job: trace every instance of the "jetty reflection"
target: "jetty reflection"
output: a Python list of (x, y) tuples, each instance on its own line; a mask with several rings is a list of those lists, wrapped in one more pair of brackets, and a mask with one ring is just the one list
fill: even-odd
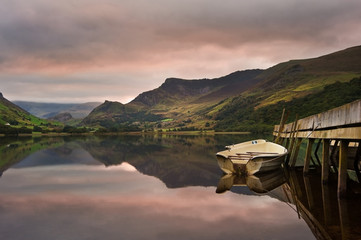
[(351, 239), (361, 239), (361, 228), (360, 224), (361, 212), (361, 190), (359, 184), (354, 184), (349, 199), (341, 199), (337, 197), (336, 180), (328, 184), (321, 184), (321, 176), (317, 171), (304, 177), (302, 169), (296, 169), (292, 170), (282, 169), (281, 170), (260, 175), (252, 175), (248, 176), (227, 174), (222, 176), (219, 181), (216, 189), (216, 193), (224, 193), (238, 187), (248, 187), (253, 193), (260, 194), (265, 194), (278, 199), (286, 203), (297, 212), (299, 218), (304, 220), (316, 238), (320, 240)]
[(334, 181), (328, 185), (326, 184), (321, 184), (321, 175), (317, 172), (304, 176), (302, 170), (302, 169), (297, 170), (287, 171), (287, 183), (281, 186), (287, 197), (288, 202), (294, 204), (300, 217), (305, 221), (317, 239), (361, 239), (361, 233), (360, 219), (361, 215), (361, 197), (358, 188), (360, 188), (359, 184), (355, 186), (354, 191), (349, 193), (349, 199), (339, 199), (337, 196), (337, 181)]

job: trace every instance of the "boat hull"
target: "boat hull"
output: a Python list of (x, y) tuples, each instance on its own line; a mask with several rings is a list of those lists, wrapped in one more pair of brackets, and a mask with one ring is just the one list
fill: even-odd
[(221, 156), (217, 156), (218, 164), (222, 171), (227, 174), (241, 174), (252, 175), (261, 172), (266, 172), (273, 171), (280, 168), (285, 159), (286, 154), (281, 156), (275, 157), (271, 157), (267, 158), (265, 157), (255, 158), (250, 160), (246, 163), (240, 163), (232, 162), (232, 160)]
[(280, 156), (274, 157), (265, 158), (263, 157), (251, 159), (246, 165), (246, 171), (248, 175), (252, 175), (257, 173), (260, 172), (267, 172), (276, 170), (280, 168), (285, 159), (286, 154)]
[(231, 146), (226, 146), (227, 150), (220, 152), (216, 154), (219, 166), (224, 173), (229, 174), (241, 174), (252, 175), (261, 172), (266, 172), (273, 171), (281, 167), (281, 166), (284, 161), (287, 154), (287, 149), (282, 146), (263, 140), (256, 140), (238, 144)]

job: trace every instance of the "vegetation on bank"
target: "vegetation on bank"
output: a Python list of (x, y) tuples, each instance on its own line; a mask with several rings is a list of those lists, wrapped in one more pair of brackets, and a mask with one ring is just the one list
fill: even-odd
[(322, 112), (351, 102), (356, 100), (361, 99), (361, 76), (345, 83), (337, 82), (333, 84), (325, 86), (322, 91), (305, 96), (300, 98), (296, 98), (289, 101), (281, 101), (275, 104), (259, 108), (256, 107), (260, 100), (253, 96), (244, 97), (240, 96), (233, 99), (231, 104), (229, 104), (219, 111), (216, 117), (217, 123), (215, 127), (215, 131), (241, 131), (262, 132), (272, 131), (274, 125), (279, 123), (283, 108), (290, 112), (288, 121), (293, 121), (298, 113), (300, 119), (302, 118)]

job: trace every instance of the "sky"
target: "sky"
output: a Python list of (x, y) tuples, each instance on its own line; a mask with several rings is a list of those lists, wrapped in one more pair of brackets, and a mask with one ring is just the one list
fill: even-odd
[(43, 102), (76, 103), (107, 100), (127, 103), (141, 93), (158, 87), (169, 77), (192, 79), (214, 78), (223, 76), (235, 71), (258, 68), (265, 69), (283, 61), (316, 57), (361, 44), (361, 1), (357, 0), (254, 0), (250, 1), (230, 0), (101, 0), (64, 0), (60, 1), (38, 0), (0, 0), (0, 90), (7, 99)]

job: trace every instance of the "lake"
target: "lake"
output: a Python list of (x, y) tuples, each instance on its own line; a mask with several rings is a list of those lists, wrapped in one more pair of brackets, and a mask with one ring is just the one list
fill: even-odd
[(215, 153), (223, 149), (225, 145), (258, 138), (261, 136), (243, 135), (214, 135), (209, 136), (179, 135), (123, 135), (117, 136), (0, 138), (0, 233), (3, 239), (78, 239), (258, 239), (328, 239), (360, 239), (360, 202), (357, 194), (350, 200), (337, 201), (335, 187), (331, 184), (326, 187), (321, 185), (317, 169), (309, 177), (303, 177), (302, 171), (285, 171), (254, 177), (236, 177), (224, 176), (218, 166)]

